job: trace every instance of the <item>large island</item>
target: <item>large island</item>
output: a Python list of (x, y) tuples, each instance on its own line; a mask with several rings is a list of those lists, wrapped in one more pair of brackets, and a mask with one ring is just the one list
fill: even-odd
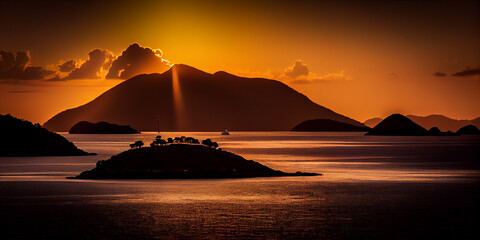
[(99, 161), (94, 169), (83, 172), (74, 178), (83, 179), (168, 179), (201, 178), (235, 178), (258, 177), (287, 176), (313, 176), (322, 174), (297, 172), (295, 173), (287, 173), (272, 169), (257, 162), (251, 160), (247, 160), (242, 157), (230, 152), (200, 144), (180, 143), (172, 143), (149, 147), (137, 147), (119, 154), (111, 157), (109, 160)]
[(79, 149), (71, 142), (57, 133), (51, 132), (37, 124), (33, 124), (30, 122), (25, 120), (19, 119), (7, 114), (8, 115), (0, 115), (0, 156), (71, 156), (92, 155), (80, 149)]

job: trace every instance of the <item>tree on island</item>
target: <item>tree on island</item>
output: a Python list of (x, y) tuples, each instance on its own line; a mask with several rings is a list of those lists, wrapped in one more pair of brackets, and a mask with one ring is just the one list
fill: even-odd
[(212, 142), (211, 139), (206, 139), (202, 141), (202, 144), (209, 147), (216, 148), (218, 147), (218, 143), (216, 142)]
[(168, 144), (166, 143), (168, 142), (163, 139), (161, 139), (161, 136), (156, 136), (155, 140), (149, 145), (152, 147), (153, 147), (165, 145)]
[(135, 143), (131, 144), (130, 145), (131, 149), (137, 148), (141, 148), (144, 144), (143, 141), (136, 141)]
[[(150, 145), (150, 147), (167, 146), (165, 145), (176, 144), (200, 144), (200, 142), (198, 139), (192, 137), (188, 137), (182, 136), (181, 137), (169, 138), (166, 140), (162, 139), (161, 136), (156, 136), (156, 137)], [(211, 139), (206, 139), (201, 142), (201, 144), (202, 144), (208, 147), (213, 148), (218, 148), (218, 143), (216, 142), (211, 141)], [(143, 146), (143, 142), (139, 141), (136, 142), (130, 145), (131, 149), (138, 148), (139, 148)]]
[(186, 139), (185, 137), (185, 142), (187, 143), (194, 144), (198, 144), (200, 143), (199, 140), (192, 137), (187, 137)]

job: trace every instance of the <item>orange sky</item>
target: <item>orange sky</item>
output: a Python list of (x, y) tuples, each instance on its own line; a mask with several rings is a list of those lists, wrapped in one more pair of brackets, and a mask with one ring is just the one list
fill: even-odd
[[(184, 63), (211, 73), (222, 70), (238, 75), (267, 77), (281, 80), (319, 104), (360, 121), (373, 117), (384, 117), (394, 112), (419, 115), (442, 114), (453, 118), (470, 119), (480, 116), (480, 79), (478, 73), (467, 76), (451, 76), (467, 69), (479, 69), (480, 63), (480, 3), (476, 1), (414, 1), (408, 2), (370, 1), (359, 3), (355, 1), (264, 1), (260, 3), (253, 1), (224, 2), (220, 1), (94, 1), (78, 2), (50, 1), (46, 4), (38, 1), (16, 1), (0, 0), (0, 7), (8, 12), (0, 16), (0, 28), (3, 32), (0, 41), (0, 52), (30, 51), (30, 65), (56, 71), (60, 61), (77, 60), (79, 64), (89, 59), (88, 53), (95, 49), (107, 50), (117, 57), (133, 42), (163, 51), (163, 57), (173, 63)], [(86, 103), (122, 80), (104, 79), (104, 71), (98, 79), (54, 81), (36, 80), (12, 80), (0, 79), (0, 113), (9, 113), (41, 124), (60, 111)], [(291, 68), (298, 59), (308, 67), (308, 74), (296, 76)]]

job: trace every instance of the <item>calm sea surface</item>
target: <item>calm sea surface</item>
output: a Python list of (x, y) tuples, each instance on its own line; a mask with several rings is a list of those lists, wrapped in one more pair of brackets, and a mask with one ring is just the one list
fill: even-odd
[(211, 138), (219, 143), (220, 147), (273, 168), (287, 172), (301, 171), (323, 173), (324, 176), (205, 180), (73, 180), (65, 178), (95, 167), (96, 162), (128, 149), (128, 145), (136, 140), (142, 140), (148, 145), (158, 133), (145, 133), (134, 135), (77, 135), (61, 134), (87, 152), (97, 152), (98, 156), (66, 157), (0, 157), (0, 239), (480, 239), (480, 137), (470, 136), (444, 137), (393, 137), (365, 136), (361, 133), (240, 132), (232, 132), (230, 136), (222, 136), (218, 133), (179, 133), (163, 132), (161, 137), (190, 136), (201, 139)]

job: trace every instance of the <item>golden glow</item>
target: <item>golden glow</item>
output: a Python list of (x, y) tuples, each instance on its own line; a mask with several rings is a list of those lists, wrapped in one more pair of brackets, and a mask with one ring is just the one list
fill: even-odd
[(109, 89), (123, 81), (121, 80), (81, 79), (83, 80), (77, 80), (53, 82), (44, 82), (40, 83), (36, 81), (27, 86), (15, 84), (8, 85), (4, 84), (0, 85), (0, 114), (10, 113), (14, 116), (28, 120), (33, 122), (42, 124), (59, 112), (85, 104), (93, 100)]
[[(171, 66), (175, 63), (183, 63), (210, 73), (222, 70), (236, 75), (248, 77), (265, 77), (281, 80), (278, 76), (297, 59), (302, 59), (314, 77), (329, 81), (315, 83), (295, 84), (286, 83), (318, 104), (360, 121), (375, 117), (384, 117), (394, 112), (419, 115), (440, 114), (459, 119), (472, 119), (479, 116), (480, 81), (471, 77), (458, 78), (450, 75), (467, 67), (476, 68), (480, 62), (480, 35), (471, 29), (479, 29), (478, 3), (466, 1), (433, 5), (423, 11), (411, 11), (412, 7), (418, 7), (416, 2), (402, 2), (393, 10), (387, 4), (373, 3), (367, 7), (353, 3), (337, 4), (333, 1), (308, 1), (304, 5), (292, 1), (235, 1), (206, 1), (162, 1), (118, 2), (111, 11), (65, 18), (65, 22), (52, 21), (48, 18), (36, 19), (39, 30), (31, 32), (28, 28), (16, 27), (17, 21), (32, 21), (28, 18), (22, 19), (10, 17), (11, 23), (4, 23), (5, 31), (12, 31), (7, 38), (0, 38), (0, 45), (9, 51), (30, 50), (33, 66), (45, 66), (72, 59), (85, 58), (86, 54), (95, 48), (108, 49), (118, 56), (133, 42), (152, 47), (158, 57), (166, 57), (165, 65)], [(31, 112), (46, 110), (45, 116), (33, 117), (32, 121), (44, 121), (60, 111), (86, 103), (93, 98), (92, 94), (83, 94), (81, 89), (72, 88), (64, 91), (84, 99), (78, 100), (67, 98), (54, 100), (43, 86), (31, 86), (37, 93), (10, 94), (7, 89), (25, 90), (18, 86), (0, 85), (0, 113)], [(66, 33), (46, 39), (44, 33), (53, 29), (65, 29)], [(51, 103), (58, 103), (55, 107), (42, 105), (44, 98), (51, 99)], [(445, 77), (437, 77), (432, 74), (438, 71), (446, 73)], [(23, 100), (38, 98), (43, 98), (24, 105)], [(151, 66), (143, 66), (143, 71), (152, 73)], [(351, 78), (351, 81), (334, 81), (338, 78)], [(69, 10), (58, 14), (75, 14)], [(17, 11), (9, 11), (5, 14), (12, 14)], [(54, 93), (58, 96), (64, 93)]]
[(174, 65), (171, 70), (172, 74), (172, 87), (173, 99), (175, 115), (175, 121), (177, 125), (176, 127), (177, 129), (181, 129), (183, 125), (183, 120), (184, 116), (183, 111), (183, 107), (181, 91), (179, 78), (178, 75), (177, 69)]

